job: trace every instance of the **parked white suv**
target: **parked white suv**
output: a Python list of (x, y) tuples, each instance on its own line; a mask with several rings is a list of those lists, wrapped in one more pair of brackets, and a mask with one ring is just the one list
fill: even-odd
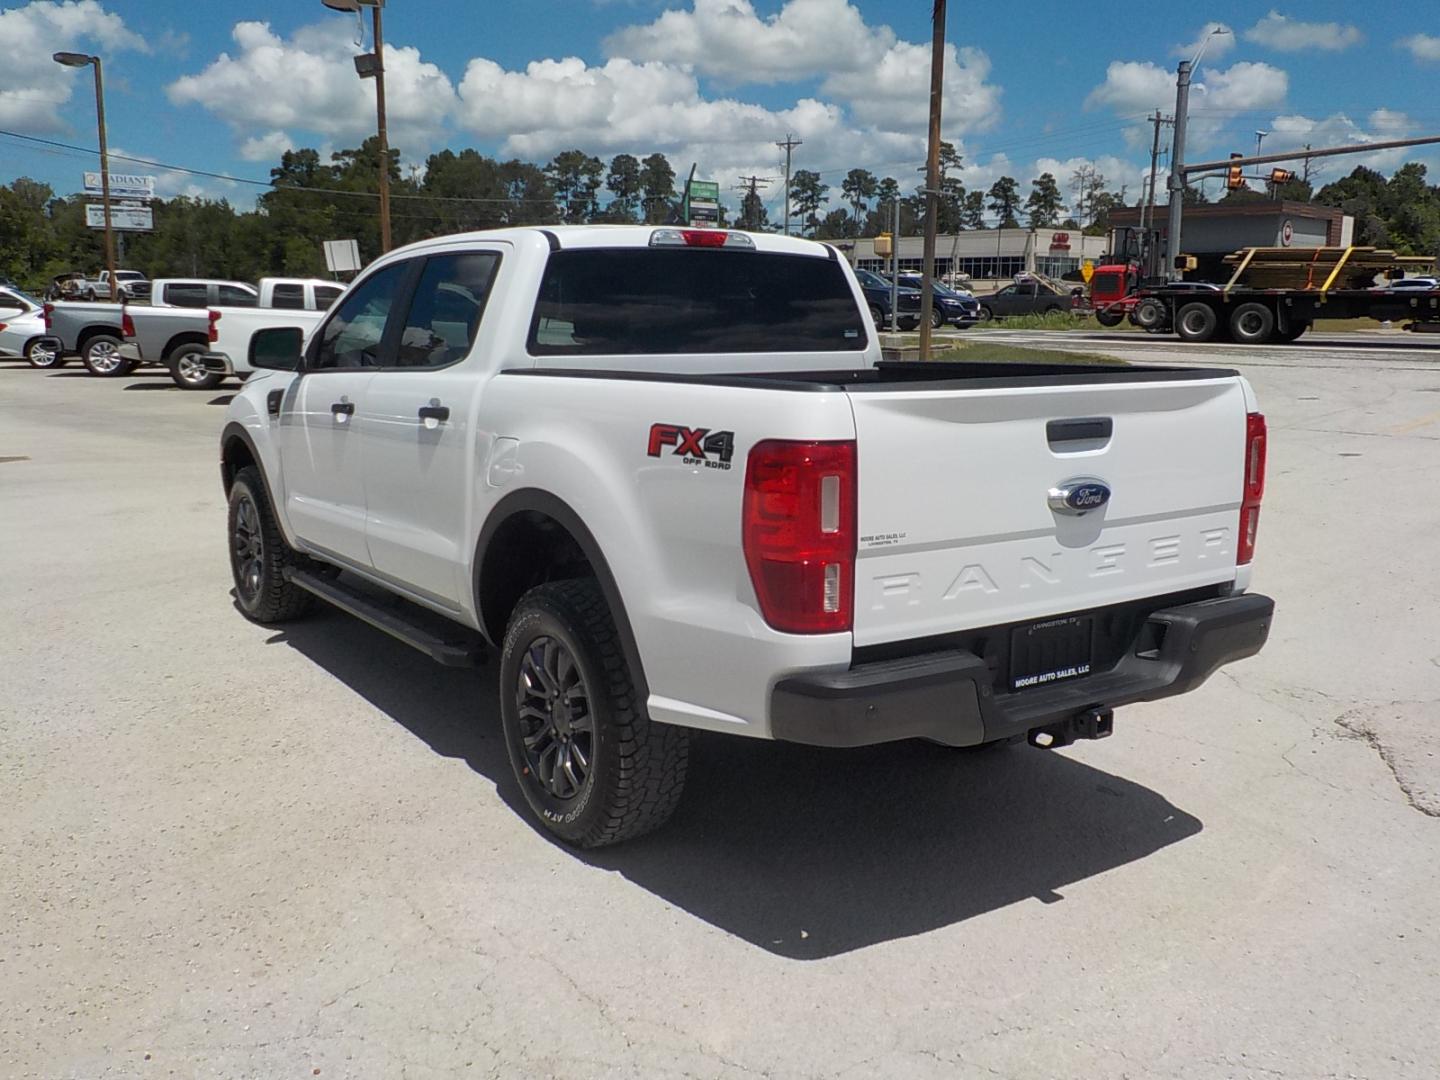
[(987, 363), (883, 363), (863, 294), (847, 264), (827, 245), (769, 234), (629, 226), (506, 230), (436, 239), (395, 251), (366, 269), (314, 330), (262, 328), (249, 343), (251, 377), (232, 401), (220, 444), (236, 595), (243, 613), (265, 625), (301, 616), (317, 595), (447, 663), (475, 663), (487, 647), (499, 650), (500, 714), (517, 782), (547, 830), (575, 845), (612, 843), (659, 825), (673, 810), (685, 778), (689, 728), (839, 747), (918, 738), (957, 747), (1025, 738), (1042, 747), (1110, 734), (1113, 706), (1192, 690), (1221, 665), (1256, 653), (1267, 638), (1273, 602), (1247, 593), (1264, 477), (1265, 427), (1248, 383), (1231, 370)]

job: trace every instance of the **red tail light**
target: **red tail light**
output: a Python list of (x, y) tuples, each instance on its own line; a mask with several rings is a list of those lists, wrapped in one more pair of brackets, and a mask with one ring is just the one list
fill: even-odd
[(221, 312), (211, 309), (208, 313), (208, 325), (207, 334), (208, 340), (212, 345), (218, 341), (218, 331), (217, 324), (221, 317)]
[(43, 321), (47, 331), (52, 330), (52, 323), (53, 313), (55, 309), (54, 304), (46, 302), (43, 306)]
[(128, 310), (122, 310), (122, 335), (127, 338), (134, 338), (136, 334), (134, 322)]
[(1247, 416), (1244, 467), (1244, 481), (1237, 547), (1237, 565), (1249, 564), (1253, 559), (1261, 503), (1264, 491), (1267, 447), (1267, 426), (1263, 414), (1250, 412)]
[(852, 628), (856, 547), (856, 449), (854, 441), (810, 442), (772, 440), (758, 443), (748, 454), (743, 513), (743, 549), (764, 620), (774, 629), (791, 633), (823, 633), (847, 631)]
[(2, 331), (6, 328), (6, 324), (2, 322), (0, 322), (0, 331)]

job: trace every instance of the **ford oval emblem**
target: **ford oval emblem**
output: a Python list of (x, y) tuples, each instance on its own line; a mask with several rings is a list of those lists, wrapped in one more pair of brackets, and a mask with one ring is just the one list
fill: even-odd
[(1108, 503), (1112, 490), (1104, 481), (1093, 477), (1079, 477), (1064, 481), (1048, 492), (1048, 504), (1053, 511), (1067, 515), (1078, 516), (1100, 509)]

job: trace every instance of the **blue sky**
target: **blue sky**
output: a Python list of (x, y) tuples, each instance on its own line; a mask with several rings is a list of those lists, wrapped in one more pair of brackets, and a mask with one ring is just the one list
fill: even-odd
[[(698, 160), (700, 173), (731, 187), (740, 175), (778, 176), (781, 154), (772, 144), (790, 131), (803, 140), (794, 166), (818, 169), (835, 189), (853, 164), (910, 183), (924, 155), (930, 1), (919, 0), (389, 0), (385, 17), (392, 143), (416, 169), (437, 148), (467, 146), (541, 162), (572, 146), (597, 154), (666, 152), (679, 172)], [(1268, 130), (1267, 151), (1440, 133), (1440, 9), (1432, 3), (1357, 5), (1310, 0), (1282, 5), (1214, 1), (1202, 6), (1158, 0), (1138, 25), (1104, 14), (1110, 5), (1033, 2), (1015, 10), (955, 3), (949, 27), (945, 135), (962, 147), (966, 185), (986, 187), (1002, 173), (1017, 177), (1024, 192), (1039, 171), (1055, 171), (1064, 189), (1077, 165), (1090, 163), (1133, 195), (1148, 163), (1150, 110), (1173, 108), (1173, 66), (1203, 35), (1202, 15), (1233, 30), (1211, 39), (1192, 102), (1191, 158), (1254, 149), (1256, 129)], [(206, 0), (0, 0), (0, 131), (89, 147), (95, 144), (89, 72), (59, 68), (48, 59), (58, 49), (104, 55), (111, 148), (172, 165), (263, 181), (286, 146), (353, 147), (374, 128), (373, 91), (351, 68), (358, 22), (310, 0), (252, 0), (243, 6)], [(68, 193), (95, 159), (0, 133), (0, 183), (27, 174)], [(191, 193), (249, 206), (260, 187), (116, 161), (112, 171), (157, 172), (161, 194)], [(1440, 152), (1370, 154), (1363, 161), (1386, 172), (1408, 158), (1440, 164)], [(1320, 166), (1320, 181), (1348, 172), (1357, 157)]]

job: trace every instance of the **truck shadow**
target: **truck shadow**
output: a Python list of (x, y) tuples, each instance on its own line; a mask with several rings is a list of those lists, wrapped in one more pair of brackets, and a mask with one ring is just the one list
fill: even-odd
[[(1151, 790), (1058, 753), (1020, 747), (968, 753), (911, 742), (842, 752), (702, 733), (695, 738), (685, 796), (673, 820), (658, 833), (616, 848), (570, 853), (579, 860), (615, 872), (696, 917), (773, 954), (794, 959), (819, 959), (952, 925), (1023, 900), (1060, 903), (1064, 887), (1131, 862), (1199, 833), (1203, 823)], [(269, 639), (295, 648), (446, 757), (459, 758), (494, 784), (502, 800), (528, 823), (531, 816), (511, 774), (500, 731), (493, 663), (481, 671), (445, 668), (348, 616), (323, 612)]]

